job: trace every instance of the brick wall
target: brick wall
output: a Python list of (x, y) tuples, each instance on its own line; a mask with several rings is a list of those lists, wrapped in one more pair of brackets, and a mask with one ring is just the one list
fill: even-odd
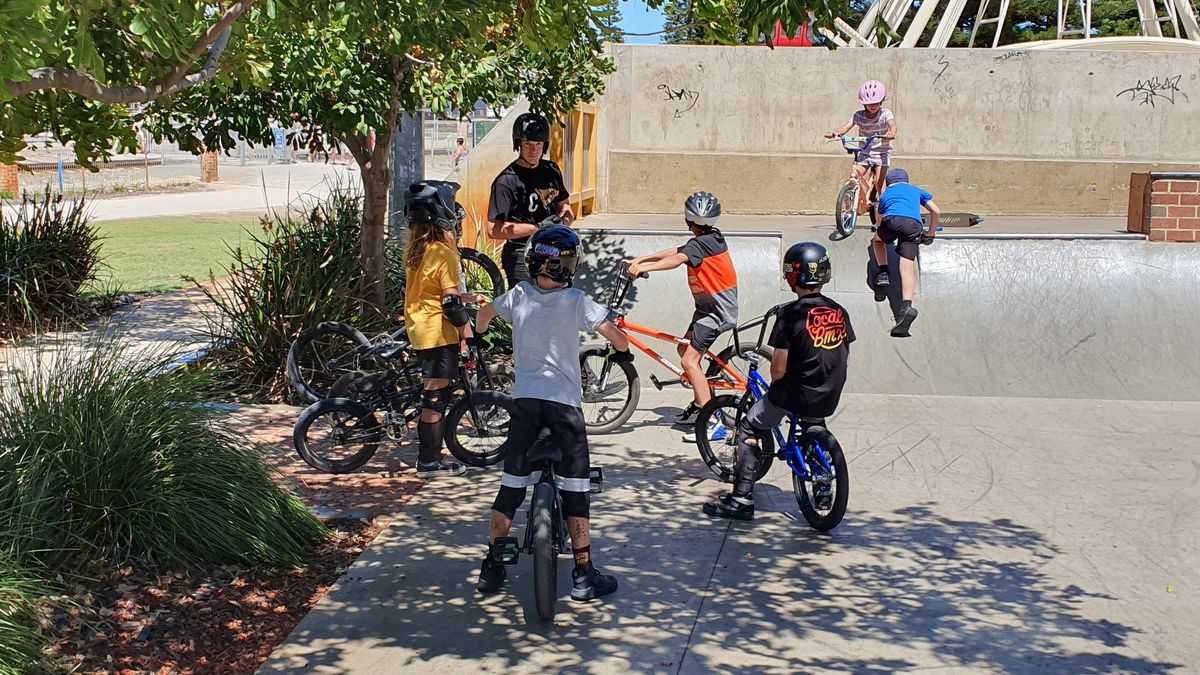
[(1200, 242), (1200, 174), (1134, 174), (1131, 178), (1128, 230), (1145, 234), (1150, 241), (1189, 242)]
[(18, 167), (16, 165), (4, 164), (0, 164), (0, 192), (5, 192), (12, 198), (18, 197), (20, 192), (19, 185)]

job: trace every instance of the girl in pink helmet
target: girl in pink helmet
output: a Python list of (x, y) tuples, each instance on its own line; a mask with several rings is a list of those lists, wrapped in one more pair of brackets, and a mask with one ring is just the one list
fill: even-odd
[(863, 108), (853, 114), (850, 121), (837, 129), (826, 132), (825, 137), (831, 139), (844, 135), (852, 128), (857, 126), (861, 136), (881, 135), (880, 139), (874, 141), (865, 157), (855, 165), (854, 174), (857, 178), (868, 170), (874, 172), (874, 186), (870, 198), (873, 203), (877, 202), (884, 185), (885, 178), (890, 161), (892, 142), (896, 135), (896, 123), (893, 113), (882, 105), (886, 97), (886, 89), (883, 83), (876, 80), (869, 80), (860, 87), (858, 96)]

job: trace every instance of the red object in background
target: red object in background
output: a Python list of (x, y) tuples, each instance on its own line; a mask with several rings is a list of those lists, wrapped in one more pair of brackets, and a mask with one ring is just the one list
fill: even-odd
[(782, 23), (777, 21), (774, 27), (772, 41), (775, 47), (812, 47), (813, 45), (809, 38), (810, 32), (810, 24), (801, 25), (795, 36), (789, 37), (784, 34)]

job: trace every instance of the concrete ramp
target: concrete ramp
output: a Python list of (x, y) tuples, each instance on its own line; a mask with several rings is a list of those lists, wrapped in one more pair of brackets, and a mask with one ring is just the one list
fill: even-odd
[[(898, 265), (893, 261), (893, 302), (876, 303), (867, 283), (867, 232), (839, 242), (828, 241), (828, 226), (782, 235), (777, 232), (725, 232), (739, 276), (742, 323), (793, 296), (783, 286), (778, 264), (785, 245), (808, 238), (826, 245), (833, 257), (834, 280), (825, 293), (847, 307), (856, 330), (848, 391), (856, 393), (1200, 401), (1200, 247), (1119, 240), (976, 240), (952, 234), (921, 250), (921, 277), (915, 304), (921, 312), (910, 338), (897, 339), (888, 334), (899, 292)], [(669, 230), (582, 229), (588, 258), (576, 284), (603, 303), (622, 260), (682, 244), (687, 234)], [(693, 311), (683, 270), (655, 274), (637, 283), (627, 305), (630, 321), (681, 335)], [(664, 377), (668, 372), (640, 356), (638, 370)], [(663, 354), (673, 354), (668, 343), (650, 341)]]
[(1124, 241), (998, 241), (944, 240), (922, 249), (921, 278), (916, 304), (921, 313), (909, 339), (888, 336), (892, 313), (888, 303), (876, 303), (865, 285), (866, 237), (830, 244), (835, 257), (835, 280), (828, 294), (848, 307), (859, 338), (852, 351), (850, 390), (861, 393), (1200, 401), (1200, 352), (1197, 348), (1200, 248)]

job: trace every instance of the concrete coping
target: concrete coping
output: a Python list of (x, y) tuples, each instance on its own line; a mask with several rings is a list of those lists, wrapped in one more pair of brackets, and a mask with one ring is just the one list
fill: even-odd
[(937, 239), (972, 240), (1145, 240), (1146, 236), (1139, 233), (971, 233), (967, 232), (957, 233), (943, 233), (937, 235)]
[[(611, 235), (640, 236), (690, 236), (686, 229), (671, 230), (665, 229), (615, 229), (611, 228), (582, 226), (576, 229), (577, 232), (598, 233)], [(779, 231), (750, 231), (732, 230), (728, 231), (722, 230), (724, 236), (775, 238), (781, 238), (783, 233)]]
[(1154, 179), (1175, 179), (1196, 180), (1200, 180), (1200, 172), (1150, 172), (1150, 176)]

